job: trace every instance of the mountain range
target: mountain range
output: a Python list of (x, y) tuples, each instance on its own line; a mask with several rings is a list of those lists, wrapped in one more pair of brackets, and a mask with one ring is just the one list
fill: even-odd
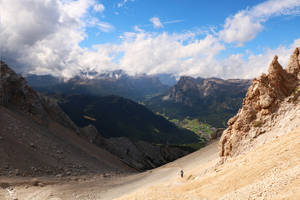
[[(24, 78), (18, 75), (1, 60), (0, 77), (0, 124), (0, 155), (2, 159), (0, 166), (2, 174), (24, 174), (36, 176), (40, 174), (64, 175), (94, 173), (126, 173), (153, 168), (159, 166), (191, 152), (194, 149), (181, 147), (171, 147), (164, 145), (153, 145), (154, 142), (161, 143), (176, 142), (198, 142), (198, 136), (192, 132), (177, 127), (165, 119), (152, 113), (141, 105), (129, 100), (120, 97), (90, 98), (86, 96), (71, 97), (65, 98), (64, 109), (79, 112), (70, 117), (61, 108), (56, 99), (39, 94), (29, 86)], [(103, 137), (93, 125), (93, 117), (102, 122), (94, 124), (105, 134)], [(82, 120), (83, 124), (77, 121), (73, 122), (72, 118)], [(104, 136), (111, 137), (116, 138), (105, 138)], [(145, 138), (144, 142), (139, 140)], [(81, 116), (81, 112), (86, 115)], [(91, 110), (94, 105), (95, 109)]]
[(48, 94), (58, 93), (61, 94), (82, 94), (106, 96), (107, 95), (115, 95), (120, 96), (131, 99), (136, 101), (140, 101), (165, 92), (168, 90), (169, 86), (163, 83), (159, 80), (164, 80), (168, 83), (172, 82), (172, 75), (162, 75), (152, 76), (141, 74), (142, 75), (131, 76), (121, 70), (116, 70), (114, 71), (98, 74), (97, 73), (92, 75), (84, 73), (82, 73), (66, 81), (49, 75), (27, 75), (26, 80), (28, 80), (28, 84), (38, 91)]
[[(228, 122), (228, 126), (219, 140), (215, 140), (200, 150), (156, 169), (153, 169), (188, 153), (182, 147), (165, 145), (156, 145), (140, 140), (132, 140), (127, 137), (115, 137), (105, 138), (92, 124), (82, 127), (78, 127), (59, 106), (56, 100), (37, 93), (26, 84), (26, 80), (12, 71), (5, 63), (0, 62), (0, 171), (1, 175), (0, 186), (0, 199), (72, 199), (76, 198), (99, 199), (120, 199), (125, 200), (142, 199), (298, 199), (300, 185), (299, 181), (300, 171), (299, 153), (300, 119), (300, 55), (298, 47), (291, 56), (287, 67), (283, 69), (276, 55), (269, 66), (268, 73), (253, 79), (239, 110)], [(99, 99), (94, 103), (87, 100), (95, 98), (84, 95), (70, 95), (61, 98), (67, 103), (75, 100), (81, 102), (82, 98), (88, 104), (98, 107), (98, 102), (113, 110), (113, 106), (108, 104), (124, 105), (135, 113), (138, 105), (142, 111), (145, 107), (130, 100), (115, 96), (106, 96), (107, 100)], [(97, 113), (86, 112), (83, 118), (90, 121), (97, 121)], [(186, 126), (195, 120), (182, 120)], [(89, 111), (89, 106), (77, 110)], [(148, 169), (152, 169), (141, 173), (135, 172)], [(32, 180), (32, 176), (43, 176)], [(188, 107), (194, 101), (187, 101)], [(76, 110), (76, 104), (70, 108)], [(124, 113), (126, 109), (117, 109)], [(207, 92), (208, 96), (214, 92)], [(184, 173), (180, 176), (181, 169)]]
[(90, 144), (78, 136), (79, 130), (75, 124), (70, 119), (60, 108), (56, 102), (46, 97), (41, 96), (26, 84), (26, 80), (22, 77), (18, 75), (0, 60), (0, 154), (1, 159), (0, 166), (0, 171), (1, 175), (21, 175), (23, 176), (54, 175), (64, 176), (63, 175), (94, 173), (104, 173), (108, 172), (119, 173), (123, 173), (134, 172), (135, 170), (129, 167), (115, 156), (103, 148), (99, 148)]
[(244, 97), (251, 82), (250, 80), (232, 79), (225, 80), (217, 78), (195, 78), (183, 76), (176, 84), (168, 90), (168, 92), (154, 97), (145, 101), (145, 105), (154, 112), (157, 112), (171, 119), (177, 119), (182, 120), (187, 117), (191, 118), (195, 118), (202, 122), (205, 122), (215, 127), (220, 127), (218, 128), (226, 127), (227, 120), (235, 114), (242, 104), (242, 100)]
[(251, 82), (250, 80), (233, 79), (225, 80), (217, 78), (194, 78), (185, 76), (181, 77), (177, 83), (174, 77), (168, 74), (162, 74), (150, 76), (144, 75), (131, 76), (120, 70), (99, 74), (92, 75), (82, 74), (67, 81), (63, 81), (57, 78), (45, 75), (44, 76), (32, 75), (26, 77), (29, 83), (34, 89), (47, 95), (70, 95), (75, 94), (79, 95), (100, 96), (114, 95), (127, 98), (143, 104), (150, 110), (171, 120), (183, 120), (186, 118), (196, 119), (209, 124), (214, 127), (222, 128), (226, 127), (226, 121), (235, 114), (242, 104), (242, 100)]

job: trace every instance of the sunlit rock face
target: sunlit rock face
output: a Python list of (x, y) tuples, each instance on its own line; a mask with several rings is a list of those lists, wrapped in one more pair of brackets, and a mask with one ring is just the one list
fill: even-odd
[(292, 108), (297, 106), (298, 98), (298, 89), (300, 73), (299, 48), (296, 48), (290, 59), (289, 63), (285, 70), (280, 64), (276, 55), (268, 68), (268, 74), (262, 74), (260, 77), (253, 79), (252, 84), (249, 89), (243, 102), (242, 107), (235, 116), (228, 121), (228, 127), (222, 135), (219, 145), (219, 156), (232, 156), (237, 155), (244, 151), (247, 145), (256, 139), (258, 136), (271, 130), (274, 125), (278, 122), (279, 116), (290, 112)]

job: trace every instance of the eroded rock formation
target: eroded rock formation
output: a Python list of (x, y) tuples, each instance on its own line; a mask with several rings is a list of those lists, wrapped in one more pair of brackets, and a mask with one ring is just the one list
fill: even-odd
[[(269, 130), (272, 125), (271, 121), (275, 119), (279, 115), (278, 110), (286, 100), (292, 96), (294, 102), (299, 95), (296, 95), (299, 82), (300, 74), (299, 48), (296, 48), (290, 59), (289, 63), (284, 70), (278, 61), (278, 57), (276, 55), (268, 68), (268, 75), (264, 74), (257, 78), (253, 79), (252, 84), (249, 89), (243, 102), (242, 107), (236, 115), (228, 121), (228, 128), (223, 133), (219, 145), (219, 156), (233, 156), (238, 154), (243, 151), (245, 143), (244, 141), (247, 140), (250, 142), (263, 133)], [(268, 125), (264, 125), (268, 123)]]

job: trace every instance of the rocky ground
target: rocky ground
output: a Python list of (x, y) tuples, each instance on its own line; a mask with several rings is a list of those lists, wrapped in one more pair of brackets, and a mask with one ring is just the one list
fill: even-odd
[(91, 144), (79, 137), (79, 130), (75, 125), (54, 101), (41, 96), (29, 87), (24, 79), (12, 70), (4, 63), (0, 60), (0, 144), (0, 175), (5, 176), (33, 176), (50, 175), (59, 177), (63, 176), (78, 175), (92, 173), (126, 173), (135, 171), (122, 162), (119, 158), (106, 151)]
[(0, 175), (17, 176), (38, 176), (47, 174), (57, 176), (62, 176), (77, 175), (91, 173), (112, 173), (133, 172), (134, 170), (127, 166), (116, 157), (105, 150), (90, 144), (82, 139), (71, 130), (66, 128), (55, 122), (49, 122), (49, 127), (42, 126), (21, 113), (14, 112), (4, 107), (0, 106), (0, 155), (1, 159), (0, 166)]
[(120, 200), (130, 200), (161, 199), (168, 200), (179, 199), (184, 200), (207, 199), (226, 199), (230, 200), (251, 199), (300, 199), (300, 145), (299, 141), (300, 133), (300, 127), (294, 131), (286, 135), (278, 137), (273, 141), (269, 142), (262, 146), (256, 148), (246, 154), (241, 155), (234, 158), (228, 158), (225, 162), (219, 159), (200, 165), (195, 161), (193, 167), (186, 170), (184, 180), (174, 176), (162, 183), (158, 183), (152, 186), (142, 187), (138, 190), (117, 199)]
[[(69, 200), (67, 199), (106, 200), (116, 199), (121, 200), (155, 200), (160, 199), (165, 200), (226, 199), (230, 200), (251, 199), (300, 199), (300, 144), (298, 139), (300, 136), (300, 127), (288, 134), (278, 137), (273, 141), (267, 142), (265, 145), (257, 147), (246, 154), (243, 154), (236, 157), (225, 160), (218, 158), (218, 140), (198, 151), (159, 168), (147, 172), (129, 175), (118, 175), (114, 176), (106, 175), (97, 176), (97, 175), (62, 178), (53, 178), (45, 177), (34, 179), (20, 178), (0, 178), (0, 199), (39, 200)], [(184, 171), (184, 178), (180, 178), (179, 173), (182, 168)]]
[(188, 170), (192, 169), (194, 164), (201, 165), (208, 161), (213, 160), (217, 158), (217, 141), (214, 141), (212, 144), (204, 148), (200, 151), (191, 154), (185, 157), (161, 167), (154, 170), (150, 170), (146, 172), (127, 175), (112, 175), (108, 174), (102, 175), (91, 175), (63, 177), (59, 178), (55, 177), (40, 177), (32, 178), (12, 177), (8, 178), (0, 177), (0, 185), (2, 188), (0, 191), (0, 199), (5, 198), (11, 199), (16, 198), (20, 200), (68, 200), (84, 199), (89, 200), (110, 200), (120, 197), (125, 194), (136, 191), (140, 188), (164, 183), (174, 178), (179, 178), (179, 172), (181, 169)]

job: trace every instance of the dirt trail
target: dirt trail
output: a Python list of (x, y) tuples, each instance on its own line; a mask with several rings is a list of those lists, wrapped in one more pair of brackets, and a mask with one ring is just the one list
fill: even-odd
[[(78, 199), (83, 200), (110, 200), (135, 191), (142, 187), (149, 187), (169, 181), (171, 179), (181, 179), (179, 176), (179, 172), (182, 168), (185, 171), (193, 168), (193, 166), (199, 166), (213, 159), (217, 158), (217, 141), (211, 142), (211, 144), (204, 148), (187, 156), (177, 160), (159, 168), (142, 173), (125, 176), (113, 176), (109, 177), (97, 176), (98, 175), (93, 176), (77, 178), (77, 180), (66, 180), (41, 178), (41, 182), (46, 185), (42, 187), (31, 186), (33, 185), (28, 183), (29, 180), (23, 179), (15, 179), (13, 178), (6, 180), (0, 178), (0, 182), (9, 182), (13, 186), (4, 189), (0, 189), (0, 199), (13, 199), (15, 196), (19, 200), (69, 200), (67, 199), (74, 200)], [(8, 189), (12, 190), (9, 194)]]

